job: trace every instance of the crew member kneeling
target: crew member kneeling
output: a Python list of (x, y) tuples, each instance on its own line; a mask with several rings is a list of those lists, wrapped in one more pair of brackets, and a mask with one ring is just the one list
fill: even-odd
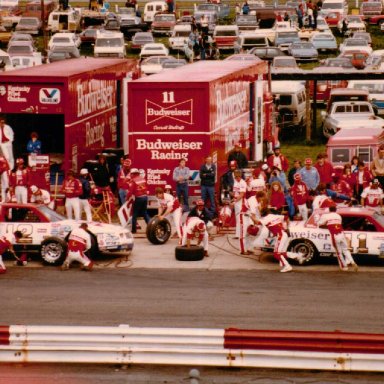
[(67, 256), (62, 266), (62, 270), (69, 270), (70, 265), (73, 261), (77, 261), (82, 265), (82, 269), (86, 270), (91, 271), (93, 267), (93, 262), (86, 256), (85, 252), (90, 249), (92, 245), (90, 233), (87, 231), (88, 227), (87, 223), (82, 223), (79, 228), (77, 228), (71, 231), (68, 238), (68, 245)]
[(197, 217), (188, 217), (183, 229), (182, 246), (190, 247), (192, 241), (195, 237), (197, 240), (197, 245), (203, 244), (204, 252), (204, 256), (208, 257), (208, 233), (204, 221)]

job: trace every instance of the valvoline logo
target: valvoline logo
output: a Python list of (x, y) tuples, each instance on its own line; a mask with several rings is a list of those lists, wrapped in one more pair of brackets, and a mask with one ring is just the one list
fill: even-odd
[(41, 88), (39, 92), (39, 99), (40, 103), (45, 104), (59, 104), (61, 100), (61, 94), (59, 89), (55, 88)]

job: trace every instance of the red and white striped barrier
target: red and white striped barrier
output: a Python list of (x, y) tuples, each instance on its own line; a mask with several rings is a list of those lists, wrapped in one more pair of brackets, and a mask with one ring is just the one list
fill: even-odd
[(248, 367), (259, 367), (293, 369), (316, 369), (323, 370), (384, 372), (384, 335), (336, 332), (269, 331), (255, 330), (225, 329), (136, 328), (125, 325), (116, 327), (56, 326), (35, 326), (14, 325), (0, 327), (0, 362), (79, 363), (154, 364)]

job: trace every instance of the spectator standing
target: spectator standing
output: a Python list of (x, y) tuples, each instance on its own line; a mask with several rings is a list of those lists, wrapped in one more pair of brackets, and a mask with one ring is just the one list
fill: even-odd
[(118, 172), (117, 177), (117, 183), (119, 199), (121, 205), (124, 204), (127, 198), (127, 195), (131, 179), (130, 171), (131, 165), (131, 160), (129, 159), (124, 159), (122, 165), (122, 166)]
[(381, 188), (384, 188), (384, 144), (381, 144), (378, 149), (378, 153), (373, 159), (371, 165), (371, 172), (374, 178), (379, 179), (378, 180), (381, 186)]
[(289, 168), (289, 164), (288, 160), (285, 156), (281, 154), (280, 146), (279, 145), (275, 145), (273, 151), (274, 153), (270, 155), (267, 159), (267, 163), (270, 168), (273, 169), (273, 167), (279, 168), (277, 169), (284, 172), (287, 172)]
[(91, 196), (91, 190), (90, 175), (87, 168), (82, 168), (80, 171), (80, 177), (79, 179), (81, 183), (82, 189), (82, 193), (79, 197), (80, 211), (80, 217), (82, 216), (82, 212), (84, 211), (86, 216), (86, 221), (91, 223), (92, 219), (92, 215), (91, 208), (89, 201), (89, 200)]
[(306, 184), (309, 191), (315, 191), (320, 182), (320, 177), (318, 172), (316, 168), (312, 166), (312, 159), (308, 158), (306, 158), (304, 164), (305, 162), (305, 166), (298, 171), (298, 172), (301, 176), (303, 182)]
[(205, 163), (200, 167), (201, 193), (201, 197), (205, 203), (208, 199), (210, 204), (209, 209), (214, 218), (216, 214), (215, 193), (216, 166), (212, 163), (212, 158), (209, 154), (205, 159)]
[(281, 214), (286, 204), (285, 198), (282, 186), (281, 186), (280, 182), (276, 181), (275, 181), (271, 183), (271, 187), (269, 193), (269, 202), (270, 208), (274, 213)]
[(106, 155), (103, 154), (99, 155), (98, 162), (93, 171), (92, 175), (96, 186), (103, 188), (109, 187), (110, 186), (110, 182), (114, 180), (110, 179), (112, 178), (108, 163), (107, 162)]
[(351, 160), (351, 169), (352, 173), (354, 173), (358, 172), (358, 165), (360, 161), (359, 157), (357, 156), (353, 156)]
[(245, 15), (249, 14), (250, 10), (250, 9), (249, 5), (247, 1), (245, 1), (242, 7), (242, 14)]
[(11, 192), (15, 194), (16, 200), (19, 203), (26, 204), (28, 201), (28, 189), (30, 182), (30, 173), (28, 168), (24, 166), (24, 161), (21, 157), (16, 160), (16, 169), (12, 170), (10, 177), (9, 183)]
[(357, 172), (354, 173), (355, 181), (355, 195), (360, 201), (361, 195), (361, 194), (366, 187), (368, 187), (372, 179), (372, 175), (366, 167), (363, 161), (359, 161), (358, 166)]
[(147, 210), (148, 196), (148, 191), (146, 182), (144, 178), (140, 175), (140, 171), (136, 168), (131, 168), (131, 180), (127, 198), (133, 195), (135, 199), (133, 203), (132, 216), (132, 232), (134, 235), (137, 231), (137, 221), (138, 217), (143, 217), (146, 223), (150, 222), (150, 217)]
[(9, 166), (8, 162), (4, 156), (0, 155), (0, 173), (1, 193), (1, 201), (4, 202), (6, 201), (6, 195), (7, 191), (9, 188)]
[(80, 204), (79, 197), (82, 193), (82, 187), (81, 183), (79, 179), (75, 178), (75, 173), (72, 169), (67, 172), (67, 176), (64, 180), (62, 186), (61, 191), (65, 196), (65, 206), (67, 218), (71, 220), (74, 218), (76, 220), (80, 220)]
[(230, 198), (232, 197), (234, 181), (235, 181), (234, 172), (238, 169), (236, 160), (232, 160), (229, 164), (229, 169), (220, 179), (221, 187), (220, 185), (220, 190), (224, 197), (225, 198)]
[(348, 248), (347, 242), (343, 231), (342, 224), (342, 219), (340, 215), (336, 212), (336, 206), (335, 204), (329, 207), (329, 212), (322, 215), (318, 223), (319, 227), (323, 226), (327, 227), (330, 233), (332, 239), (332, 243), (335, 249), (337, 258), (339, 263), (339, 266), (342, 271), (348, 271), (348, 265), (351, 265), (356, 272), (358, 270), (358, 266), (353, 259), (351, 254)]
[(38, 140), (38, 136), (37, 132), (32, 132), (30, 136), (30, 139), (27, 144), (27, 150), (28, 154), (41, 154), (42, 152), (42, 144), (40, 140)]
[(168, 8), (168, 13), (173, 13), (174, 11), (174, 0), (166, 0), (166, 1)]
[(6, 159), (8, 163), (10, 169), (14, 169), (13, 143), (14, 139), (14, 133), (12, 128), (8, 125), (6, 123), (5, 117), (1, 116), (0, 117), (0, 149), (3, 155)]
[(333, 181), (332, 174), (333, 176), (334, 170), (332, 164), (325, 159), (324, 155), (320, 153), (320, 154), (317, 155), (317, 161), (315, 165), (314, 166), (317, 170), (319, 174), (320, 178), (320, 183), (324, 183), (327, 185), (328, 189)]
[(50, 209), (54, 209), (54, 202), (51, 197), (50, 193), (47, 190), (39, 188), (35, 185), (31, 185), (30, 189), (31, 193), (30, 200), (31, 203), (42, 204), (47, 205)]
[(246, 181), (242, 179), (242, 171), (238, 169), (234, 171), (234, 177), (235, 179), (233, 187), (233, 197), (232, 197), (234, 205), (234, 209), (236, 221), (236, 227), (235, 238), (240, 238), (240, 233), (242, 224), (240, 214), (246, 212), (248, 209), (246, 197), (247, 187)]
[(290, 186), (293, 186), (295, 181), (294, 177), (295, 175), (302, 167), (300, 160), (296, 159), (295, 161), (294, 159), (293, 167), (289, 170), (288, 175), (288, 182)]
[(63, 270), (68, 270), (72, 262), (76, 261), (82, 264), (82, 269), (87, 271), (91, 271), (93, 267), (93, 263), (88, 257), (85, 252), (91, 248), (92, 244), (91, 240), (91, 236), (89, 232), (87, 223), (83, 223), (78, 227), (71, 231), (68, 237), (68, 244), (67, 255), (65, 260), (61, 268)]
[(232, 161), (236, 161), (237, 165), (238, 168), (243, 169), (248, 167), (248, 160), (246, 156), (242, 151), (242, 146), (240, 142), (236, 142), (235, 145), (234, 150), (233, 150), (229, 153), (227, 161), (229, 167)]
[(303, 220), (308, 220), (308, 208), (307, 204), (309, 200), (309, 191), (305, 183), (303, 182), (299, 173), (294, 174), (294, 183), (291, 188), (290, 192), (292, 196), (295, 208), (297, 208), (299, 214)]
[(189, 189), (188, 182), (190, 178), (190, 169), (186, 165), (186, 161), (184, 158), (179, 161), (179, 165), (173, 170), (173, 179), (176, 184), (176, 195), (180, 203), (183, 204), (183, 211), (188, 212), (189, 210)]

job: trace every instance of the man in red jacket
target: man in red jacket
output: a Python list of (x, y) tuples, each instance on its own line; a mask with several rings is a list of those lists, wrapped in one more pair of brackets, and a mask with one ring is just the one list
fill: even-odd
[(326, 161), (324, 154), (321, 153), (317, 155), (317, 161), (315, 165), (314, 166), (317, 170), (319, 174), (320, 178), (320, 183), (325, 183), (328, 189), (333, 181), (333, 180), (332, 176), (334, 172), (333, 166), (330, 162)]
[(129, 185), (129, 191), (128, 189), (127, 199), (134, 195), (135, 200), (133, 204), (132, 213), (132, 233), (136, 233), (137, 229), (137, 218), (142, 216), (147, 224), (150, 220), (150, 217), (147, 211), (147, 207), (148, 199), (147, 192), (148, 194), (147, 185), (145, 179), (140, 175), (140, 171), (136, 168), (132, 168), (130, 173), (131, 175), (131, 181)]
[(287, 158), (283, 155), (281, 154), (280, 149), (280, 145), (276, 144), (273, 149), (274, 153), (269, 156), (267, 160), (267, 163), (270, 168), (273, 169), (273, 167), (277, 167), (280, 171), (287, 172), (289, 167), (289, 163)]
[(70, 170), (67, 172), (67, 176), (64, 180), (62, 185), (61, 192), (66, 196), (65, 206), (68, 219), (73, 219), (73, 213), (75, 220), (80, 220), (80, 204), (79, 197), (82, 193), (82, 185), (79, 179), (75, 178), (75, 175), (74, 171)]
[(303, 182), (299, 173), (294, 174), (294, 183), (290, 190), (294, 203), (295, 207), (297, 207), (299, 214), (303, 220), (308, 220), (308, 210), (307, 203), (309, 199), (309, 192), (308, 188), (304, 182)]

